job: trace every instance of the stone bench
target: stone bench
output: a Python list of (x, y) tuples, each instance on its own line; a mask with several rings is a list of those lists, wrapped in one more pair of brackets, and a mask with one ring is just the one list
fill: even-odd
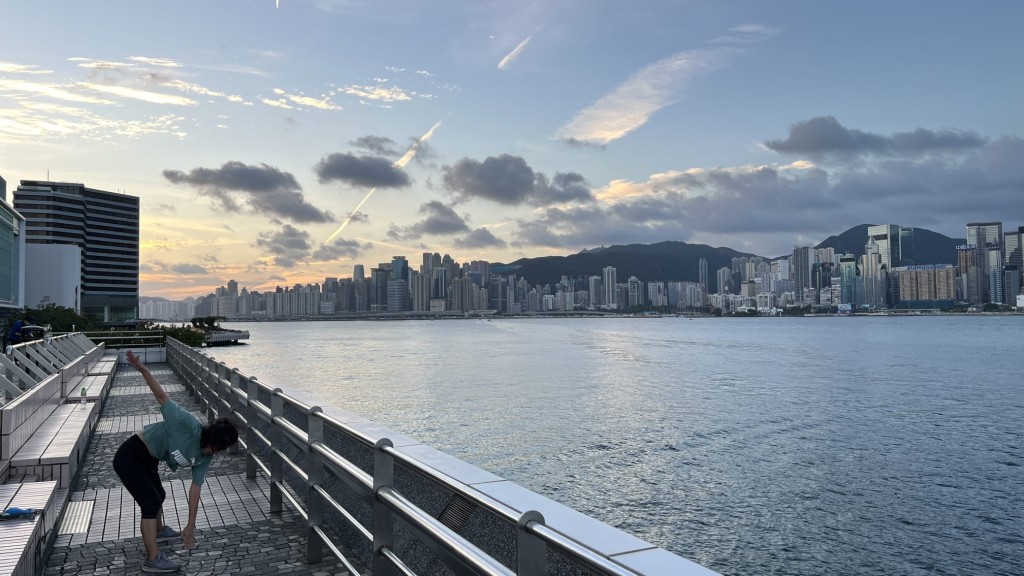
[(92, 432), (98, 422), (100, 411), (98, 402), (77, 403), (59, 405), (49, 417), (13, 456), (10, 460), (10, 475), (14, 477), (29, 476), (45, 481), (51, 480), (56, 481), (59, 488), (69, 488), (86, 456), (86, 450)]
[(29, 508), (39, 511), (34, 517), (5, 520), (0, 520), (0, 576), (32, 576), (41, 573), (43, 555), (49, 538), (53, 535), (58, 511), (57, 502), (57, 482), (50, 481), (19, 484), (0, 484), (0, 510), (15, 507), (25, 509)]

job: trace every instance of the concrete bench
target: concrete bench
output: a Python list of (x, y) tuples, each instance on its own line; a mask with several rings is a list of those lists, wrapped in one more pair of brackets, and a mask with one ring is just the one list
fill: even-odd
[(64, 404), (57, 407), (49, 417), (13, 456), (10, 460), (10, 476), (32, 476), (44, 481), (51, 480), (56, 481), (59, 488), (69, 488), (76, 476), (86, 455), (86, 450), (92, 432), (98, 422), (100, 411), (98, 402)]
[(61, 378), (59, 373), (49, 377), (0, 408), (0, 460), (10, 460), (35, 433), (40, 426), (47, 420), (57, 407), (63, 403)]
[(0, 511), (9, 507), (31, 508), (40, 512), (33, 517), (0, 521), (0, 576), (31, 576), (41, 573), (43, 554), (46, 548), (47, 540), (53, 536), (58, 512), (56, 503), (57, 483), (52, 481), (20, 484), (8, 484), (0, 485)]

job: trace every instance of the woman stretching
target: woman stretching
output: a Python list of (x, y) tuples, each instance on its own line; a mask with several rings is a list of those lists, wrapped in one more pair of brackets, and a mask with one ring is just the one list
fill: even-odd
[[(140, 529), (145, 547), (146, 557), (141, 566), (142, 572), (175, 572), (182, 566), (170, 560), (158, 549), (157, 542), (182, 536), (185, 549), (192, 549), (196, 546), (195, 527), (202, 485), (213, 454), (226, 450), (238, 441), (238, 428), (230, 418), (220, 418), (204, 426), (191, 414), (172, 401), (139, 358), (133, 352), (127, 351), (127, 360), (144, 378), (160, 407), (163, 421), (147, 425), (143, 430), (135, 433), (120, 446), (113, 459), (113, 467), (127, 489), (141, 509)], [(163, 523), (162, 505), (166, 495), (158, 471), (159, 461), (164, 461), (172, 471), (182, 466), (191, 468), (192, 482), (188, 495), (188, 523), (180, 533)]]

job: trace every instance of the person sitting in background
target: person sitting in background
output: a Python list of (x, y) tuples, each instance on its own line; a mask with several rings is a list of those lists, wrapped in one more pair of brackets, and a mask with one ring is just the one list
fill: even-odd
[(26, 326), (33, 326), (33, 319), (31, 315), (25, 315), (24, 317), (13, 324), (7, 335), (7, 344), (10, 345), (18, 344), (22, 343), (22, 339), (21, 330)]

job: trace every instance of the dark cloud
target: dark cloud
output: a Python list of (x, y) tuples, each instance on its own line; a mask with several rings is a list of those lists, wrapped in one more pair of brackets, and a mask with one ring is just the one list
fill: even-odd
[(488, 157), (482, 162), (468, 158), (461, 159), (452, 166), (444, 166), (443, 171), (443, 182), (447, 188), (463, 198), (484, 198), (501, 204), (513, 206), (523, 204), (533, 193), (535, 174), (523, 158), (506, 154), (495, 157)]
[(272, 232), (262, 232), (254, 243), (264, 254), (270, 256), (274, 264), (287, 268), (293, 268), (298, 262), (308, 258), (311, 250), (310, 236), (308, 232), (297, 229), (286, 223), (281, 230)]
[(447, 189), (455, 194), (458, 199), (482, 198), (505, 205), (514, 206), (529, 204), (540, 206), (572, 201), (590, 201), (594, 198), (584, 178), (577, 173), (557, 173), (551, 182), (544, 174), (535, 172), (522, 157), (503, 154), (497, 157), (488, 157), (482, 162), (468, 158), (461, 159), (452, 166), (443, 167), (443, 182)]
[(352, 146), (368, 151), (381, 156), (397, 157), (401, 153), (393, 147), (395, 142), (389, 138), (381, 136), (367, 135), (359, 138), (351, 142)]
[(425, 219), (409, 226), (400, 227), (392, 224), (387, 234), (389, 238), (401, 241), (418, 240), (423, 234), (440, 235), (450, 235), (468, 231), (469, 227), (463, 217), (459, 215), (451, 208), (438, 201), (431, 201), (420, 206), (419, 214), (427, 214)]
[(911, 156), (930, 153), (953, 152), (982, 148), (987, 141), (974, 132), (951, 130), (934, 131), (922, 128), (909, 132), (896, 133), (886, 136), (844, 127), (834, 116), (822, 116), (795, 123), (790, 127), (788, 137), (783, 140), (769, 140), (764, 143), (766, 147), (780, 153), (804, 154), (816, 157), (831, 155), (844, 156), (873, 155), (904, 155)]
[(202, 266), (197, 264), (181, 263), (170, 266), (170, 270), (176, 274), (189, 275), (197, 275), (206, 274), (207, 270)]
[[(727, 168), (659, 176), (628, 190), (613, 186), (601, 192), (602, 203), (550, 206), (540, 211), (536, 218), (519, 221), (513, 247), (543, 246), (569, 250), (620, 243), (647, 243), (669, 240), (697, 241), (771, 256), (791, 251), (794, 244), (819, 242), (828, 236), (865, 222), (885, 222), (930, 229), (954, 237), (963, 237), (966, 222), (1000, 220), (1012, 227), (1024, 222), (1024, 138), (1002, 137), (977, 148), (965, 144), (954, 152), (947, 146), (944, 152), (913, 155), (877, 155), (855, 163), (815, 166), (806, 162), (792, 165)], [(919, 150), (937, 150), (942, 146), (928, 136), (898, 145)], [(885, 145), (891, 149), (897, 139), (893, 136)]]
[(334, 239), (331, 243), (319, 246), (312, 254), (312, 258), (318, 261), (334, 261), (344, 259), (356, 259), (362, 252), (364, 246), (357, 241), (353, 240), (347, 240), (339, 237)]
[(327, 183), (333, 181), (340, 181), (355, 186), (385, 188), (401, 188), (411, 186), (411, 181), (407, 173), (401, 169), (394, 166), (392, 161), (385, 158), (372, 156), (356, 156), (350, 153), (336, 153), (323, 157), (315, 168), (320, 183)]
[(368, 224), (370, 221), (368, 215), (362, 212), (357, 211), (351, 214), (349, 219), (351, 223), (357, 223)]
[(163, 176), (172, 183), (189, 185), (196, 189), (200, 195), (209, 198), (217, 208), (230, 213), (241, 213), (244, 206), (254, 213), (279, 217), (302, 223), (315, 223), (334, 222), (334, 216), (329, 212), (321, 211), (307, 202), (300, 186), (293, 175), (266, 164), (250, 165), (231, 160), (217, 169), (205, 168), (196, 168), (187, 173), (176, 170), (163, 170)]
[(216, 255), (211, 253), (212, 254), (208, 254), (204, 255), (203, 260), (205, 262), (216, 263), (220, 263), (219, 259)]
[(498, 238), (486, 228), (478, 228), (465, 236), (455, 239), (454, 244), (457, 248), (468, 249), (497, 248), (503, 248), (507, 247), (508, 243), (502, 239)]
[(534, 195), (536, 200), (536, 204), (543, 205), (570, 202), (588, 202), (593, 200), (593, 195), (591, 190), (583, 176), (576, 173), (565, 173), (557, 172), (550, 184), (544, 174), (538, 174), (536, 179)]

